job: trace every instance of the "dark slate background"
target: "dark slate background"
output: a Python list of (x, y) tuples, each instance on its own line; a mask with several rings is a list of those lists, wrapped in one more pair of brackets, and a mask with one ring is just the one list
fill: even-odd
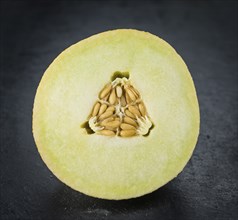
[[(144, 1), (65, 1), (1, 1), (0, 29), (1, 33), (0, 48), (1, 54), (0, 65), (1, 71), (0, 86), (1, 96), (0, 100), (1, 110), (0, 118), (1, 140), (1, 150), (0, 154), (1, 162), (1, 214), (0, 219), (74, 219), (126, 219), (130, 220), (159, 219), (225, 219), (238, 219), (238, 128), (237, 124), (238, 119), (237, 16), (237, 1)], [(174, 180), (155, 192), (140, 198), (122, 201), (111, 201), (92, 198), (74, 191), (56, 179), (43, 163), (38, 153), (33, 140), (31, 129), (31, 118), (34, 95), (38, 84), (45, 69), (60, 52), (72, 44), (93, 34), (107, 30), (118, 28), (134, 28), (144, 30), (158, 35), (170, 43), (181, 54), (188, 66), (194, 79), (199, 99), (201, 115), (201, 131), (196, 149), (190, 161), (182, 173)]]

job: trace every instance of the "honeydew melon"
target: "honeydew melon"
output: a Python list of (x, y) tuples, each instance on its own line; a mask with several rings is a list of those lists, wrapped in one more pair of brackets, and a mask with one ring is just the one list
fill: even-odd
[[(33, 112), (33, 135), (39, 152), (44, 162), (57, 178), (70, 187), (89, 196), (114, 200), (127, 199), (141, 196), (149, 193), (159, 188), (177, 176), (184, 168), (191, 156), (195, 147), (199, 132), (199, 108), (194, 84), (188, 69), (183, 60), (170, 45), (160, 38), (147, 32), (129, 29), (121, 29), (101, 33), (88, 38), (77, 43), (64, 50), (52, 63), (45, 72), (38, 87), (35, 98)], [(89, 116), (102, 88), (115, 77), (115, 73), (122, 73), (117, 79), (126, 78), (139, 92), (147, 110), (149, 119), (153, 123), (153, 127), (147, 135), (136, 135), (129, 137), (100, 135), (91, 129), (82, 126), (89, 120)]]

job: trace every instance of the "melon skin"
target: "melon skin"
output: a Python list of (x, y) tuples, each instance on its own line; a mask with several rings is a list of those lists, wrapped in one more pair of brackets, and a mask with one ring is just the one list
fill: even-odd
[[(33, 135), (39, 152), (44, 162), (57, 178), (75, 190), (93, 197), (115, 200), (134, 198), (147, 194), (159, 188), (177, 176), (184, 168), (191, 156), (197, 142), (199, 131), (199, 108), (195, 89), (192, 78), (186, 65), (182, 59), (170, 45), (160, 38), (147, 32), (128, 29), (120, 29), (101, 33), (88, 38), (73, 45), (61, 53), (52, 63), (45, 72), (38, 87), (35, 98), (33, 112)], [(110, 79), (115, 71), (129, 72), (131, 81), (141, 94), (150, 116), (155, 126), (149, 136), (126, 138), (101, 136), (96, 134), (90, 135), (80, 126), (86, 121), (91, 109), (94, 104), (101, 89)]]

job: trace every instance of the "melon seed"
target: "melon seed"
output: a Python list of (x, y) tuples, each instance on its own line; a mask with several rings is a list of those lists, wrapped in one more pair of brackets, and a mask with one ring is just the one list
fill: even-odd
[(117, 86), (116, 89), (116, 93), (118, 98), (120, 98), (122, 95), (122, 90), (121, 86)]
[(125, 130), (129, 130), (136, 129), (135, 127), (131, 125), (126, 123), (123, 123), (120, 125), (121, 129)]
[(109, 97), (109, 103), (113, 105), (114, 103), (115, 105), (116, 100), (116, 96), (115, 89), (113, 89)]
[(131, 112), (127, 109), (125, 112), (126, 115), (134, 119), (136, 119), (136, 116)]
[(98, 131), (97, 134), (101, 135), (110, 136), (115, 136), (115, 132), (114, 132), (110, 130), (100, 130), (102, 131)]
[(99, 99), (100, 97), (101, 99), (104, 98), (110, 91), (112, 86), (110, 83), (106, 85), (102, 90), (99, 95)]
[(94, 105), (92, 113), (92, 117), (95, 117), (98, 113), (100, 107), (100, 103), (98, 102)]
[(125, 116), (123, 120), (125, 123), (130, 124), (136, 127), (137, 125), (137, 124), (134, 120), (127, 116)]
[(98, 116), (99, 114), (99, 116), (105, 112), (107, 108), (107, 105), (106, 104), (102, 104), (99, 110)]
[(139, 110), (142, 116), (145, 116), (146, 112), (145, 106), (144, 105), (142, 101), (140, 104), (139, 102), (138, 108), (139, 106)]
[(135, 135), (136, 134), (136, 130), (132, 129), (134, 130), (121, 130), (120, 132), (120, 136), (123, 137), (130, 137)]
[(108, 127), (116, 128), (120, 125), (120, 121), (116, 120), (115, 120), (113, 121), (112, 121), (105, 123), (105, 126)]
[(128, 95), (132, 101), (135, 101), (137, 98), (134, 93), (129, 89), (131, 88), (127, 88), (126, 91)]
[(129, 106), (128, 108), (130, 112), (131, 112), (135, 115), (139, 117), (141, 117), (141, 115), (138, 109), (134, 106)]
[(109, 117), (113, 115), (113, 111), (106, 111), (106, 112), (102, 114), (99, 118), (99, 120), (102, 120)]

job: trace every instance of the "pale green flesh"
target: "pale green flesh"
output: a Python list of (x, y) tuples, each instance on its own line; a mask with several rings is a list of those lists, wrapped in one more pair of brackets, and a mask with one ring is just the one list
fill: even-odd
[[(166, 183), (176, 176), (184, 167), (190, 158), (196, 143), (199, 131), (199, 111), (195, 89), (187, 67), (171, 46), (160, 39), (150, 34), (133, 30), (117, 30), (103, 33), (92, 37), (78, 43), (65, 50), (51, 65), (46, 71), (37, 91), (34, 105), (33, 118), (33, 133), (39, 151), (44, 161), (49, 168), (58, 178), (71, 187), (86, 194), (96, 197), (110, 199), (123, 199), (137, 197), (153, 191)], [(109, 137), (94, 134), (90, 135), (80, 126), (84, 123), (94, 104), (99, 92), (115, 71), (129, 72), (131, 81), (141, 94), (150, 116), (155, 126), (148, 137), (138, 136), (131, 138)]]

